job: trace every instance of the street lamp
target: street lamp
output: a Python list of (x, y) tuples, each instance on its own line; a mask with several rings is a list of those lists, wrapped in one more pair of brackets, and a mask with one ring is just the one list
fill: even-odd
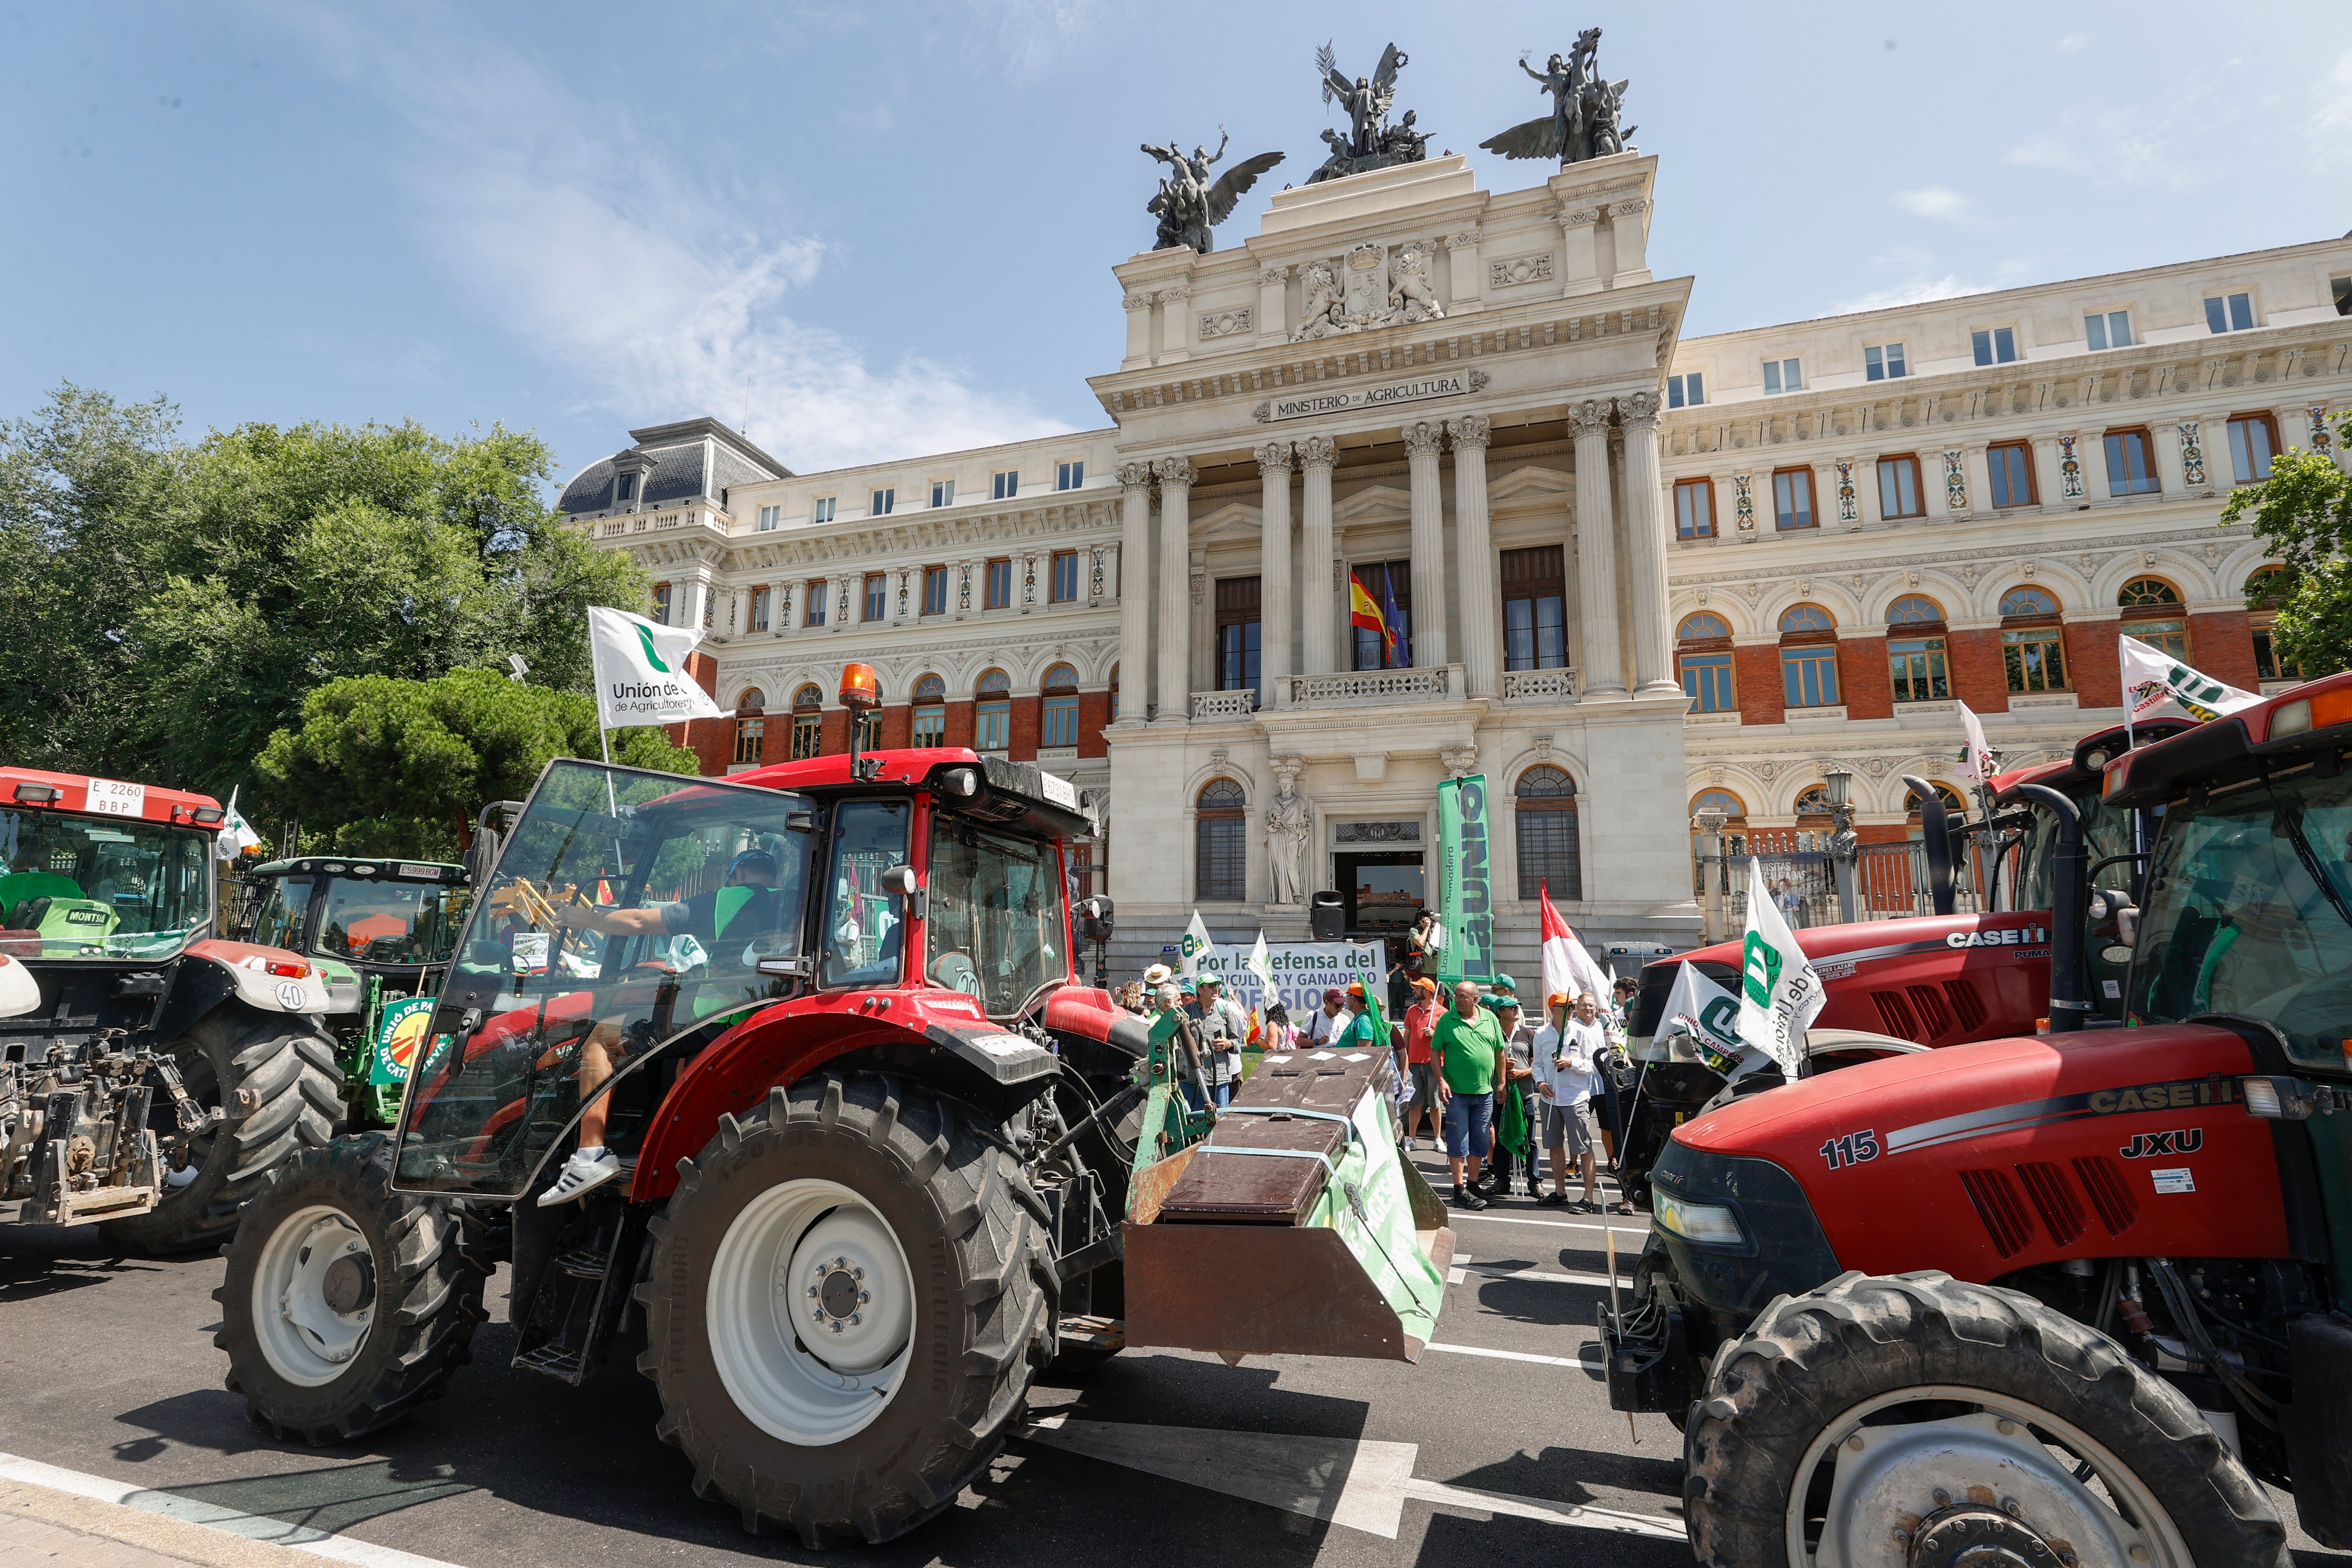
[(1853, 832), (1851, 799), (1852, 773), (1834, 766), (1824, 771), (1824, 792), (1832, 819), (1832, 836), (1830, 846), (1843, 922), (1851, 923), (1856, 920), (1855, 875), (1859, 851), (1858, 836)]

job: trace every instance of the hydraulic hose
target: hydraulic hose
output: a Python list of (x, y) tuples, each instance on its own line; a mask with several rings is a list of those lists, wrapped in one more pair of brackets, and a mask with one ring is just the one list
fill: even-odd
[(1935, 787), (1916, 776), (1903, 774), (1903, 781), (1920, 804), (1924, 849), (1933, 914), (1948, 917), (1956, 912), (1957, 902), (1948, 813)]
[(2083, 957), (2088, 916), (2086, 863), (2080, 815), (2075, 804), (2062, 793), (2046, 785), (2026, 784), (2014, 786), (2016, 793), (2052, 811), (2057, 822), (2057, 843), (2053, 857), (2049, 1030), (2053, 1034), (2079, 1031), (2093, 1009)]

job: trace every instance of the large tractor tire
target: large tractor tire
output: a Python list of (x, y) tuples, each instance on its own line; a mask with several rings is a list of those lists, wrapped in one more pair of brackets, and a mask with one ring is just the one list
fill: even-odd
[(1807, 1294), (1776, 1300), (1744, 1336), (1719, 1348), (1685, 1434), (1686, 1513), (1696, 1560), (1709, 1568), (1842, 1568), (1888, 1562), (2062, 1563), (2097, 1568), (2285, 1568), (2284, 1528), (2263, 1489), (2178, 1389), (2137, 1364), (2109, 1338), (2020, 1293), (1924, 1272), (1887, 1278), (1848, 1273)]
[(1002, 1142), (973, 1126), (961, 1108), (906, 1079), (860, 1073), (803, 1080), (740, 1119), (723, 1117), (717, 1137), (681, 1169), (681, 1185), (652, 1228), (657, 1247), (639, 1299), (647, 1310), (648, 1350), (638, 1364), (657, 1384), (665, 1412), (656, 1431), (692, 1462), (696, 1494), (732, 1502), (749, 1531), (788, 1526), (812, 1549), (856, 1538), (885, 1542), (943, 1510), (999, 1449), (1037, 1373), (1054, 1359), (1058, 1288), (1045, 1230), (1046, 1210)]
[[(332, 1042), (306, 1016), (260, 1013), (231, 1002), (199, 1021), (168, 1047), (190, 1096), (203, 1108), (225, 1108), (226, 1120), (194, 1140), (184, 1164), (166, 1171), (163, 1193), (156, 1207), (142, 1215), (104, 1222), (100, 1230), (110, 1242), (133, 1251), (183, 1253), (220, 1244), (236, 1228), (239, 1206), (255, 1192), (255, 1177), (302, 1150), (324, 1147), (343, 1113), (341, 1076)], [(157, 1093), (150, 1124), (167, 1129), (177, 1126), (170, 1098)]]
[(262, 1176), (229, 1247), (225, 1282), (215, 1293), (224, 1318), (215, 1342), (231, 1359), (225, 1386), (246, 1396), (250, 1417), (279, 1436), (320, 1443), (360, 1437), (398, 1421), (426, 1398), (439, 1396), (456, 1368), (467, 1363), (472, 1334), (484, 1317), (481, 1300), (487, 1270), (462, 1247), (462, 1223), (444, 1201), (395, 1193), (391, 1188), (391, 1144), (383, 1135), (370, 1132), (302, 1152)]

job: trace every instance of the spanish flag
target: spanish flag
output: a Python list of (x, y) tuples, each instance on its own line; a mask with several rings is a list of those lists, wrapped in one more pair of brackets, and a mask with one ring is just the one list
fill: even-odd
[(1384, 614), (1381, 605), (1375, 602), (1360, 577), (1350, 572), (1351, 626), (1356, 628), (1372, 630), (1381, 637), (1384, 663), (1396, 658), (1399, 633), (1391, 617)]

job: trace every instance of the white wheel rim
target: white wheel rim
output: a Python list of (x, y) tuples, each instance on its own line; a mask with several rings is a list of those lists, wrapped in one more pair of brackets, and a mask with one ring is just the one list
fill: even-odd
[[(1926, 1385), (1892, 1392), (1858, 1404), (1822, 1427), (1797, 1468), (1785, 1518), (1788, 1561), (1812, 1568), (1852, 1568), (1906, 1559), (1913, 1538), (1955, 1510), (1986, 1510), (1972, 1520), (1981, 1544), (1991, 1513), (2001, 1513), (2054, 1547), (2063, 1543), (2077, 1568), (2196, 1568), (2188, 1550), (2161, 1502), (2120, 1458), (2074, 1424), (2030, 1402), (1963, 1386)], [(1834, 1454), (1836, 1474), (1820, 1542), (1809, 1552), (1807, 1492), (1818, 1466)], [(1883, 1415), (1898, 1405), (1926, 1402), (1959, 1403), (1974, 1407), (1969, 1415), (1887, 1424)], [(2093, 1468), (2087, 1481), (2076, 1481), (2073, 1471), (2085, 1461)]]
[(707, 1330), (719, 1376), (740, 1412), (770, 1435), (798, 1447), (817, 1447), (842, 1441), (871, 1424), (893, 1397), (910, 1357), (916, 1318), (914, 1286), (902, 1247), (886, 1220), (852, 1189), (830, 1181), (802, 1179), (782, 1183), (755, 1196), (731, 1222), (714, 1256), (706, 1300)]
[(341, 1257), (369, 1254), (367, 1238), (345, 1213), (328, 1205), (313, 1205), (296, 1212), (277, 1226), (265, 1247), (254, 1278), (252, 1312), (261, 1350), (272, 1370), (291, 1384), (314, 1387), (331, 1383), (345, 1372), (364, 1343), (373, 1320), (376, 1302), (373, 1298), (351, 1312), (340, 1314), (328, 1304), (325, 1288), (327, 1271)]

